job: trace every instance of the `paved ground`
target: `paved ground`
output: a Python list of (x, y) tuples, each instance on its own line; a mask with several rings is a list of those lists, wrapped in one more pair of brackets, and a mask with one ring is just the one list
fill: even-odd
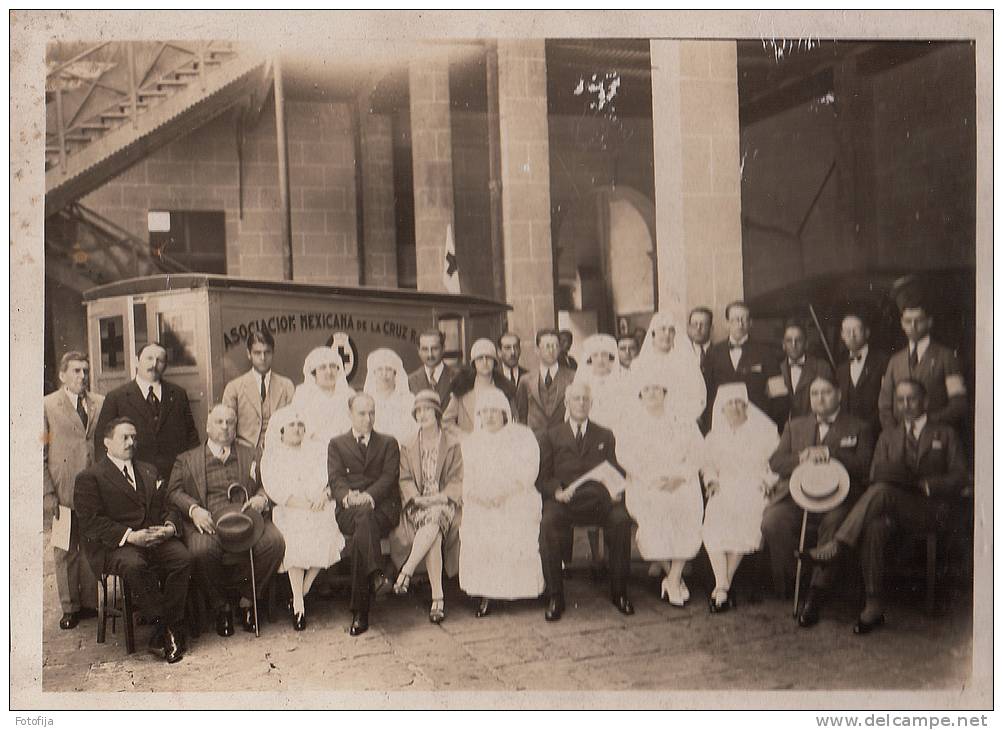
[(427, 622), (428, 586), (418, 584), (407, 597), (390, 597), (375, 606), (368, 634), (355, 638), (348, 636), (349, 613), (345, 594), (308, 602), (309, 627), (303, 633), (295, 633), (284, 615), (271, 624), (264, 621), (260, 639), (240, 631), (224, 640), (210, 630), (195, 642), (182, 662), (170, 666), (144, 652), (149, 629), (137, 627), (137, 654), (126, 655), (122, 628), (103, 645), (95, 643), (96, 621), (84, 621), (73, 631), (58, 630), (59, 611), (50, 561), (46, 563), (43, 640), (43, 691), (196, 691), (243, 687), (271, 690), (467, 690), (900, 689), (953, 689), (966, 683), (971, 662), (971, 602), (955, 594), (948, 615), (933, 620), (920, 612), (918, 596), (904, 595), (889, 612), (890, 626), (868, 637), (856, 637), (849, 632), (856, 612), (852, 605), (833, 605), (820, 625), (808, 631), (799, 629), (790, 618), (789, 604), (774, 600), (742, 605), (728, 614), (709, 615), (704, 590), (693, 584), (694, 601), (682, 611), (657, 600), (655, 585), (640, 568), (631, 588), (637, 612), (633, 617), (620, 616), (605, 598), (605, 583), (595, 584), (585, 572), (567, 582), (569, 608), (561, 622), (546, 624), (540, 600), (502, 604), (490, 617), (475, 619), (472, 606), (455, 587), (447, 588), (447, 620), (438, 627)]

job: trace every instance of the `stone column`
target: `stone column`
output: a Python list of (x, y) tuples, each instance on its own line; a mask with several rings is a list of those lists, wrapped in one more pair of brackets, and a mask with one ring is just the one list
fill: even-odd
[(392, 120), (388, 115), (366, 114), (363, 119), (362, 130), (362, 174), (364, 197), (364, 248), (366, 285), (389, 288), (397, 288), (396, 228), (395, 223), (392, 130)]
[(415, 231), (417, 270), (417, 288), (422, 291), (444, 291), (442, 272), (447, 225), (453, 226), (454, 199), (453, 190), (448, 57), (436, 58), (423, 58), (409, 62), (409, 79), (415, 214)]
[(498, 40), (498, 101), (500, 136), (503, 238), (506, 298), (513, 309), (509, 316), (509, 327), (523, 338), (525, 360), (535, 361), (532, 344), (536, 330), (556, 325), (553, 255), (551, 237), (550, 186), (545, 46), (542, 40)]
[(659, 309), (670, 309), (682, 318), (690, 308), (702, 304), (711, 308), (715, 315), (715, 339), (724, 336), (724, 306), (743, 295), (743, 274), (737, 68), (737, 47), (734, 41), (687, 41), (651, 40), (651, 49)]

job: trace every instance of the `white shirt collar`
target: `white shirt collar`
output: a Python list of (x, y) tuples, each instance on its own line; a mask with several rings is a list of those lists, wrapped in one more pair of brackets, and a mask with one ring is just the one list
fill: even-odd
[(833, 424), (838, 417), (840, 411), (838, 408), (830, 417), (824, 418), (817, 416), (816, 417), (817, 422), (821, 424), (823, 423), (828, 426)]
[[(916, 344), (916, 348), (917, 360), (922, 360), (924, 355), (930, 344), (930, 336), (928, 335), (920, 339)], [(912, 343), (910, 342), (909, 347), (910, 353), (912, 349)]]
[(791, 360), (789, 356), (787, 357), (789, 367), (795, 367), (803, 368), (805, 364), (806, 360), (806, 355), (803, 354), (798, 360)]
[(135, 486), (135, 479), (136, 479), (134, 466), (131, 460), (121, 460), (107, 452), (108, 457), (116, 467), (120, 474), (123, 472), (123, 468), (127, 466), (129, 474), (132, 476), (133, 482), (133, 486)]
[(744, 346), (747, 342), (749, 338), (749, 334), (742, 338), (742, 339), (737, 341), (733, 339), (729, 336), (729, 344), (740, 346)]
[(442, 360), (435, 368), (431, 370), (426, 366), (424, 366), (427, 378), (430, 382), (434, 379), (436, 383), (441, 379), (445, 364)]
[(141, 376), (137, 375), (135, 380), (144, 398), (148, 396), (150, 386), (152, 386), (155, 393), (158, 399), (162, 399), (162, 383), (160, 382), (153, 383), (145, 380)]
[(559, 364), (555, 363), (549, 367), (549, 368), (541, 363), (539, 367), (541, 380), (545, 380), (547, 374), (550, 374), (552, 379), (556, 378), (557, 372), (559, 368)]
[(356, 431), (353, 426), (352, 431), (354, 440), (358, 442), (361, 437), (364, 443), (368, 444), (368, 442), (371, 438), (372, 432), (368, 434), (364, 435)]
[(215, 457), (221, 461), (224, 461), (223, 456), (225, 452), (227, 456), (232, 452), (232, 445), (229, 446), (217, 443), (211, 439), (207, 439), (207, 445), (210, 451)]
[(571, 425), (573, 433), (577, 436), (580, 429), (583, 435), (583, 436), (587, 433), (587, 429), (589, 421), (588, 419), (580, 423), (569, 417), (569, 422)]
[[(62, 389), (69, 400), (74, 410), (76, 410), (78, 399), (78, 395), (73, 393), (68, 388), (64, 387)], [(88, 405), (87, 407), (86, 391), (84, 391), (80, 394), (83, 398), (84, 408), (85, 412), (89, 412)]]
[(688, 341), (689, 341), (694, 352), (706, 352), (710, 344), (710, 343), (699, 344), (687, 337)]
[[(860, 362), (862, 362), (866, 360), (869, 349), (869, 344), (864, 344), (860, 349), (857, 354), (861, 359)], [(854, 354), (850, 353), (851, 362), (853, 362)]]
[[(914, 435), (918, 439), (926, 425), (929, 416), (925, 413), (914, 421), (913, 422), (911, 430)], [(908, 422), (904, 424), (907, 434), (910, 432), (910, 426)]]
[(271, 369), (267, 371), (264, 376), (263, 376), (257, 371), (252, 368), (251, 372), (253, 372), (255, 377), (256, 383), (260, 386), (262, 378), (264, 378), (266, 389), (270, 386)]

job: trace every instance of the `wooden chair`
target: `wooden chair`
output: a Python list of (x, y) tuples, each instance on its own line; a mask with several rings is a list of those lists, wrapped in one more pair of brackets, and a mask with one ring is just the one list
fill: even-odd
[[(107, 622), (110, 618), (112, 622), (112, 633), (116, 632), (116, 623), (118, 618), (123, 618), (127, 653), (132, 655), (135, 651), (134, 621), (131, 591), (124, 577), (102, 572), (99, 581), (97, 636), (97, 643), (103, 644), (106, 640)], [(113, 580), (112, 591), (112, 602), (110, 607), (108, 601), (108, 579)], [(122, 608), (118, 608), (118, 588), (121, 584)]]

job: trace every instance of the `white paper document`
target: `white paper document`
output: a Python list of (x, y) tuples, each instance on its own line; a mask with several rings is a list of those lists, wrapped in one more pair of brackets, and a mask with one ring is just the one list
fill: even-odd
[(72, 510), (65, 506), (59, 505), (59, 515), (52, 520), (51, 541), (52, 547), (59, 548), (65, 551), (69, 551), (70, 543)]
[(626, 479), (607, 461), (603, 461), (568, 485), (567, 489), (573, 494), (576, 489), (583, 484), (590, 481), (595, 481), (603, 484), (613, 499), (617, 499), (624, 491), (626, 487)]

